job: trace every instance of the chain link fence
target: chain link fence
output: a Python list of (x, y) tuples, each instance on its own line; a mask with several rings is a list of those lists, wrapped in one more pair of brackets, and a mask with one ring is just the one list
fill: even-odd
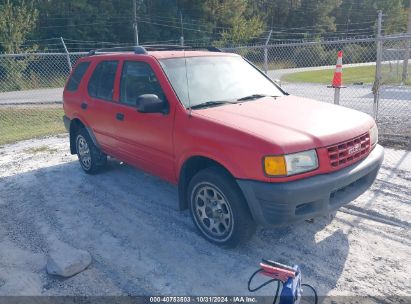
[[(411, 116), (411, 60), (407, 62), (410, 57), (409, 49), (411, 36), (400, 36), (382, 37), (378, 39), (372, 38), (326, 41), (289, 43), (231, 48), (226, 50), (243, 56), (265, 71), (269, 76), (280, 84), (282, 88), (290, 94), (332, 103), (334, 102), (334, 89), (330, 87), (335, 67), (338, 51), (342, 50), (344, 54), (343, 61), (343, 78), (345, 87), (341, 91), (339, 104), (348, 107), (370, 114), (376, 119), (379, 128), (382, 141), (389, 145), (397, 145), (409, 148), (411, 133), (411, 124), (409, 120)], [(381, 55), (378, 57), (378, 46), (379, 42)], [(379, 64), (380, 69), (376, 69)]]
[[(57, 94), (57, 88), (61, 91), (69, 74), (70, 70), (67, 54), (63, 53), (31, 53), (27, 54), (6, 54), (0, 55), (0, 104), (33, 103), (40, 103), (61, 102), (62, 98), (61, 94)], [(87, 53), (73, 53), (69, 55), (70, 63), (74, 65), (80, 57), (84, 56)], [(46, 94), (50, 92), (56, 92), (55, 94)]]
[[(273, 79), (277, 81), (285, 91), (291, 94), (327, 102), (334, 102), (334, 90), (330, 87), (336, 63), (338, 50), (344, 50), (344, 68), (350, 67), (356, 69), (375, 69), (376, 54), (375, 49), (375, 39), (349, 40), (322, 42), (289, 43), (274, 45), (231, 49), (231, 51), (242, 55), (261, 68)], [(342, 89), (340, 104), (352, 108), (365, 112), (371, 115), (373, 114), (373, 103), (369, 101), (367, 95), (371, 94), (371, 88), (374, 80), (374, 76), (371, 71), (369, 77), (353, 81), (349, 87)]]
[(382, 131), (384, 139), (391, 142), (402, 141), (409, 141), (411, 136), (411, 64), (410, 55), (411, 37), (391, 37), (381, 40), (381, 66), (380, 85), (378, 95), (378, 113), (377, 120)]
[(64, 53), (30, 53), (28, 54), (4, 54), (0, 55), (0, 145), (31, 138), (62, 133), (65, 131), (62, 121), (63, 112), (62, 105), (62, 97), (63, 87), (70, 72), (68, 57), (70, 59), (70, 63), (74, 65), (80, 57), (84, 56), (87, 53), (73, 53), (68, 56)]
[[(334, 89), (329, 87), (333, 76), (338, 51), (343, 50), (344, 54), (343, 61), (344, 65), (343, 76), (345, 88), (341, 89), (340, 104), (369, 114), (375, 117), (378, 123), (382, 140), (391, 145), (398, 145), (409, 148), (411, 129), (409, 120), (411, 112), (411, 97), (410, 64), (407, 60), (410, 56), (409, 48), (411, 41), (411, 36), (335, 40), (331, 41), (320, 41), (237, 47), (223, 50), (240, 54), (259, 67), (280, 84), (285, 91), (295, 95), (332, 103), (334, 99)], [(52, 53), (6, 54), (0, 55), (0, 145), (18, 140), (64, 132), (64, 128), (61, 122), (62, 110), (62, 90), (70, 70), (70, 64), (74, 65), (78, 59), (88, 54), (84, 52), (76, 53)]]

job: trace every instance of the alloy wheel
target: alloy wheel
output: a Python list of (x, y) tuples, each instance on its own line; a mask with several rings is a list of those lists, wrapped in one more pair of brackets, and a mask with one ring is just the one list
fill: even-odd
[(79, 159), (84, 168), (87, 170), (91, 168), (91, 156), (90, 149), (86, 140), (82, 135), (79, 135), (77, 138), (77, 149), (79, 157)]
[(192, 197), (194, 217), (199, 227), (202, 231), (204, 233), (217, 241), (222, 241), (228, 238), (232, 234), (233, 226), (233, 214), (230, 205), (222, 192), (214, 185), (210, 183), (201, 183), (194, 188)]

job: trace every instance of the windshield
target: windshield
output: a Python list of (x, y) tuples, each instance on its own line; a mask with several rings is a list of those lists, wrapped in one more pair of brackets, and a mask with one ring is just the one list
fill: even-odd
[(164, 59), (159, 60), (177, 95), (186, 108), (196, 106), (207, 103), (210, 104), (225, 101), (233, 101), (251, 96), (280, 96), (284, 95), (276, 86), (256, 69), (241, 57), (233, 56), (212, 56), (208, 57), (195, 57)]

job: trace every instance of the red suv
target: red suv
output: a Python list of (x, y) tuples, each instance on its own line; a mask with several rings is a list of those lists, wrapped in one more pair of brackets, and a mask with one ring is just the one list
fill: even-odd
[(64, 92), (64, 122), (70, 134), (70, 151), (77, 155), (84, 171), (93, 174), (106, 164), (108, 154), (178, 185), (180, 210), (190, 208), (194, 224), (205, 238), (212, 242), (228, 246), (234, 246), (252, 234), (257, 224), (269, 226), (283, 225), (324, 215), (351, 201), (367, 190), (374, 181), (383, 160), (383, 148), (377, 144), (378, 131), (374, 120), (366, 114), (340, 106), (288, 95), (257, 68), (240, 56), (211, 49), (207, 51), (191, 50), (151, 50), (140, 46), (129, 49), (91, 51), (88, 56), (79, 60), (66, 85)]

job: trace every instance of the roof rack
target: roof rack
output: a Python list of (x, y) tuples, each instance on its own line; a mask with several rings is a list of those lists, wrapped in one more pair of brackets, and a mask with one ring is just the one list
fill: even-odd
[(212, 46), (203, 46), (205, 47), (197, 46), (190, 46), (172, 45), (143, 45), (144, 48), (149, 51), (156, 51), (175, 50), (188, 50), (186, 49), (193, 50), (206, 50), (212, 52), (221, 52), (221, 50), (216, 47)]
[(123, 47), (103, 48), (94, 50), (90, 50), (88, 54), (89, 56), (94, 55), (101, 53), (105, 53), (122, 52), (133, 52), (136, 54), (147, 54), (147, 52), (145, 48), (140, 46), (133, 46), (129, 47)]
[(88, 56), (90, 56), (104, 53), (125, 52), (133, 52), (136, 54), (147, 54), (147, 51), (156, 51), (179, 50), (206, 50), (212, 52), (221, 52), (221, 50), (216, 47), (212, 46), (202, 47), (192, 46), (170, 45), (145, 45), (141, 46), (121, 47), (103, 48), (89, 51)]

